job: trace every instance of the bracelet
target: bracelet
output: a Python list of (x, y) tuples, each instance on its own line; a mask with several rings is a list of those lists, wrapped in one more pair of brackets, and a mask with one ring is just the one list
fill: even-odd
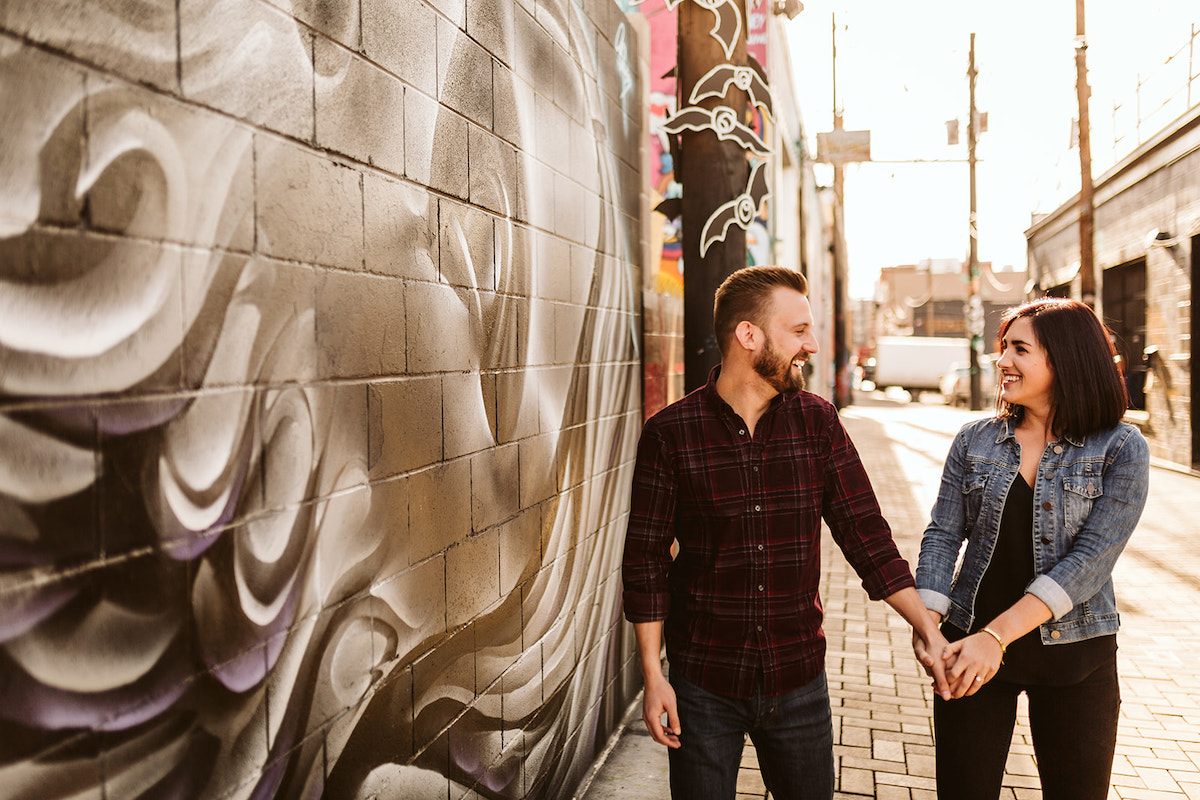
[(1004, 657), (1006, 653), (1006, 645), (1000, 635), (990, 628), (985, 626), (986, 627), (981, 628), (979, 632), (985, 633), (993, 637), (1000, 647), (1001, 651), (1001, 664), (1004, 665)]

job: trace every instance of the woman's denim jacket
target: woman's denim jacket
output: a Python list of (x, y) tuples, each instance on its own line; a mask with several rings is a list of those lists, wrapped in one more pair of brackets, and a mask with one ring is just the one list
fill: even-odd
[[(1135, 427), (1121, 422), (1113, 428), (1076, 440), (1066, 437), (1045, 446), (1034, 483), (1033, 540), (1035, 577), (1026, 590), (1047, 604), (1054, 617), (1040, 628), (1041, 641), (1047, 644), (1071, 642), (1116, 632), (1119, 624), (1111, 572), (1138, 521), (1146, 501), (1149, 476), (1149, 450), (1144, 438)], [(959, 431), (948, 454), (935, 507), (923, 537), (916, 574), (918, 590), (926, 606), (963, 631), (971, 631), (976, 593), (992, 556), (1008, 491), (1019, 471), (1021, 454), (1012, 419), (990, 419), (969, 423)], [(955, 568), (964, 539), (966, 546), (956, 575)]]

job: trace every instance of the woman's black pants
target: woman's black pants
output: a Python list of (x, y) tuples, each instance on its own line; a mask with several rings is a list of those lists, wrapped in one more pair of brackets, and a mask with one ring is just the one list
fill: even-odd
[(1026, 686), (993, 679), (972, 696), (949, 701), (934, 696), (934, 716), (938, 797), (942, 800), (995, 800), (999, 796), (1015, 722), (1018, 694), (1027, 692), (1030, 726), (1044, 800), (1103, 800), (1107, 797), (1115, 748), (1120, 699), (1115, 656), (1078, 683), (1067, 686)]

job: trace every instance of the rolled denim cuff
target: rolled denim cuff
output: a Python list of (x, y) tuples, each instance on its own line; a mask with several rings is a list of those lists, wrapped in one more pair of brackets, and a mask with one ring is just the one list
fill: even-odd
[(1055, 621), (1069, 613), (1075, 604), (1063, 588), (1047, 575), (1038, 575), (1027, 588), (1026, 592), (1033, 595), (1043, 601), (1051, 611)]
[(939, 614), (945, 618), (950, 608), (950, 598), (947, 596), (929, 589), (918, 589), (918, 593), (926, 608)]

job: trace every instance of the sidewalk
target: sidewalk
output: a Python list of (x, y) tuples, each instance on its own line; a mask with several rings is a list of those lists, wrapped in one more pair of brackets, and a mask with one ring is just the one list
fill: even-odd
[[(1152, 470), (1150, 499), (1141, 523), (1114, 574), (1122, 613), (1119, 660), (1123, 705), (1110, 800), (1200, 800), (1200, 553), (1200, 520), (1194, 507), (1200, 499), (1200, 478), (1157, 467)], [(882, 800), (936, 800), (931, 713), (931, 686), (913, 658), (908, 625), (885, 604), (868, 602), (859, 581), (826, 532), (822, 550), (822, 596), (826, 610), (827, 668), (833, 711), (838, 800), (872, 797)], [(843, 420), (860, 451), (902, 553), (914, 564), (949, 438), (965, 418), (941, 409), (855, 407), (844, 412)], [(666, 751), (651, 740), (640, 718), (640, 703), (631, 707), (623, 729), (585, 782), (580, 800), (667, 800), (669, 793)], [(1041, 796), (1023, 700), (1007, 767), (1002, 800), (1040, 800)], [(749, 742), (739, 777), (738, 800), (763, 800), (767, 795)]]

